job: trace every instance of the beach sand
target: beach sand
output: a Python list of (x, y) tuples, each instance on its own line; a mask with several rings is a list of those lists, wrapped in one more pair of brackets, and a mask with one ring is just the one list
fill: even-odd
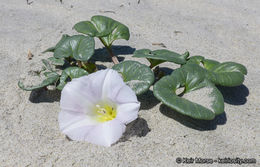
[[(21, 1), (13, 0), (0, 0), (0, 86), (0, 167), (48, 166), (75, 167), (88, 166), (150, 166), (177, 166), (176, 157), (199, 158), (255, 158), (258, 163), (249, 166), (260, 166), (260, 129), (259, 125), (260, 113), (260, 57), (260, 0), (255, 0), (250, 1), (222, 0), (217, 1), (203, 0), (190, 1), (186, 0), (138, 0), (134, 1), (122, 0), (69, 1), (65, 0), (61, 3), (57, 0), (29, 0), (32, 4), (27, 4), (26, 0)], [(181, 115), (161, 104), (153, 95), (151, 91), (138, 97), (141, 104), (139, 119), (129, 125), (125, 136), (117, 143), (109, 148), (93, 145), (86, 142), (69, 141), (60, 131), (58, 126), (59, 100), (60, 93), (56, 91), (48, 92), (42, 90), (30, 92), (24, 91), (18, 88), (17, 83), (20, 79), (30, 79), (32, 72), (40, 68), (39, 64), (40, 60), (51, 56), (51, 54), (41, 54), (42, 51), (56, 44), (63, 34), (77, 34), (72, 29), (73, 25), (82, 20), (89, 20), (94, 15), (103, 15), (111, 17), (123, 23), (129, 27), (132, 36), (129, 41), (119, 40), (114, 42), (113, 50), (120, 59), (140, 61), (145, 64), (149, 63), (144, 59), (135, 59), (131, 57), (135, 50), (144, 48), (159, 49), (164, 48), (152, 43), (163, 43), (168, 49), (182, 54), (187, 50), (193, 55), (199, 55), (219, 61), (234, 61), (245, 65), (248, 70), (248, 74), (243, 85), (231, 88), (220, 88), (225, 97), (225, 113), (217, 117), (212, 121), (197, 121)], [(100, 42), (96, 40), (96, 56), (102, 58), (102, 62), (97, 63), (111, 67), (112, 65), (106, 51)], [(164, 63), (159, 67), (176, 68), (179, 66), (169, 63)], [(29, 49), (34, 56), (32, 60), (28, 60), (27, 56)], [(222, 164), (214, 163), (207, 166), (219, 166)], [(193, 164), (192, 166), (201, 166), (201, 164)], [(187, 166), (183, 163), (179, 166)]]

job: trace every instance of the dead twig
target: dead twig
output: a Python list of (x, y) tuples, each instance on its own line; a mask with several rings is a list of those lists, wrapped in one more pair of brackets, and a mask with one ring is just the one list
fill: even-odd
[(31, 60), (33, 56), (33, 55), (29, 49), (27, 57), (29, 61), (30, 60)]
[(116, 12), (114, 11), (109, 11), (99, 10), (100, 13), (111, 13), (116, 14)]
[(27, 5), (31, 5), (33, 2), (34, 1), (29, 2), (29, 0), (26, 0), (27, 4)]
[(162, 43), (152, 43), (152, 45), (155, 45), (160, 46), (164, 48), (168, 48)]
[(175, 34), (183, 33), (181, 31), (174, 31)]

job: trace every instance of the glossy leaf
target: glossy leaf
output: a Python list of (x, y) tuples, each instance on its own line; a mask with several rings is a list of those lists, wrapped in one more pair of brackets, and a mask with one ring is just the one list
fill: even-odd
[(147, 59), (150, 63), (150, 68), (152, 68), (160, 64), (166, 62), (164, 60), (160, 60), (147, 58)]
[(73, 28), (78, 32), (81, 33), (94, 37), (100, 37), (105, 36), (109, 34), (109, 31), (107, 30), (103, 30), (103, 32), (99, 32), (95, 26), (94, 23), (93, 23), (90, 21), (82, 21), (80, 22), (76, 24), (75, 24)]
[[(222, 95), (212, 82), (206, 79), (207, 72), (197, 64), (188, 64), (176, 70), (170, 75), (164, 77), (155, 84), (153, 89), (155, 97), (169, 107), (180, 113), (191, 117), (197, 119), (208, 120), (212, 120), (215, 116), (220, 114), (224, 112), (224, 100)], [(182, 92), (183, 97), (176, 95), (176, 90), (182, 87), (185, 88), (183, 94)], [(190, 95), (194, 101), (184, 98), (186, 95)], [(200, 98), (205, 98), (208, 100), (204, 102), (206, 103), (201, 102)]]
[(122, 74), (122, 75), (124, 82), (128, 85), (134, 90), (137, 95), (141, 94), (147, 91), (153, 83), (154, 81), (154, 75), (150, 68), (147, 66), (138, 62), (134, 61), (125, 61), (123, 62), (122, 62), (113, 66), (112, 68)]
[(43, 80), (41, 84), (33, 86), (24, 86), (24, 84), (20, 81), (18, 82), (18, 86), (22, 89), (27, 91), (31, 91), (37, 89), (42, 88), (46, 86), (50, 85), (54, 83), (56, 83), (59, 78), (59, 75), (57, 73), (53, 72), (48, 72), (50, 73), (45, 73), (45, 76), (47, 76), (47, 78)]
[(217, 61), (208, 59), (204, 59), (203, 58), (202, 63), (205, 69), (210, 70), (212, 70), (216, 65), (221, 64)]
[(44, 64), (44, 67), (50, 71), (54, 71), (53, 70), (52, 66), (48, 60), (44, 59), (42, 59), (42, 63)]
[(54, 57), (58, 59), (61, 58), (72, 57), (77, 60), (82, 61), (87, 61), (94, 53), (95, 43), (93, 38), (88, 36), (79, 35), (75, 35), (65, 39), (65, 41), (60, 44), (56, 49), (55, 47), (54, 56)]
[(49, 77), (53, 77), (51, 76), (58, 74), (55, 72), (44, 72), (44, 74), (43, 72), (44, 76), (48, 78)]
[(224, 62), (226, 63), (221, 63), (213, 67), (210, 71), (209, 76), (212, 82), (213, 82), (218, 85), (225, 86), (237, 86), (241, 85), (244, 81), (244, 75), (248, 74), (246, 68), (242, 65), (237, 63), (231, 62)]
[(60, 82), (58, 86), (57, 85), (57, 89), (62, 90), (65, 85), (66, 85), (67, 81), (67, 79), (73, 80), (71, 79), (76, 78), (78, 78), (85, 75), (88, 75), (88, 72), (81, 68), (77, 67), (70, 67), (68, 68), (67, 68), (64, 70), (63, 71), (60, 78)]
[(57, 49), (66, 39), (70, 37), (69, 35), (65, 34), (64, 34), (60, 40), (56, 45), (57, 46), (51, 47), (42, 52), (43, 53), (50, 52), (54, 52), (56, 47)]
[(186, 62), (186, 58), (190, 55), (186, 53), (182, 55), (165, 49), (163, 49), (152, 51), (148, 49), (142, 49), (140, 50), (135, 51), (133, 57), (143, 58), (147, 58), (150, 62), (151, 63), (151, 67), (153, 67), (159, 64), (167, 61), (169, 62), (173, 62), (177, 64), (185, 64)]
[(58, 59), (54, 57), (51, 57), (47, 59), (51, 62), (52, 65), (56, 65), (61, 66), (65, 64), (65, 62), (64, 58), (58, 58)]
[(241, 64), (233, 62), (228, 62), (220, 63), (217, 61), (209, 59), (205, 59), (204, 57), (200, 56), (193, 56), (188, 60), (188, 64), (193, 63), (198, 64), (202, 64), (202, 65), (207, 71), (207, 76), (209, 80), (210, 80), (217, 85), (226, 86), (238, 86), (242, 84), (244, 80), (244, 75), (248, 74), (247, 73), (247, 71), (246, 67)]
[(204, 59), (204, 57), (202, 56), (193, 56), (189, 58), (187, 62), (187, 64), (191, 64), (190, 63), (194, 64), (198, 64), (199, 65)]
[(91, 19), (91, 21), (83, 21), (78, 23), (73, 27), (77, 32), (81, 33), (86, 34), (93, 37), (98, 37), (106, 47), (110, 47), (114, 41), (118, 39), (122, 39), (129, 40), (130, 36), (128, 27), (119, 22), (112, 19), (108, 17), (104, 16), (96, 15), (98, 16), (93, 16)]

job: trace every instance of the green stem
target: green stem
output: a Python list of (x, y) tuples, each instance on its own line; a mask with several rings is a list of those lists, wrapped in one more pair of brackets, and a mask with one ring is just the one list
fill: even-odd
[(114, 64), (119, 64), (119, 62), (117, 58), (113, 53), (111, 47), (107, 47), (108, 52), (111, 57), (112, 60)]
[(85, 63), (83, 62), (81, 62), (81, 64), (86, 71), (87, 69), (87, 67)]
[(150, 66), (149, 66), (151, 70), (153, 67), (156, 67), (150, 63)]
[(82, 68), (82, 64), (81, 61), (77, 60), (78, 67)]
[(102, 43), (106, 48), (114, 64), (118, 64), (119, 62), (117, 58), (113, 53), (111, 47), (112, 46), (107, 46), (105, 42), (104, 42), (102, 38), (99, 38)]

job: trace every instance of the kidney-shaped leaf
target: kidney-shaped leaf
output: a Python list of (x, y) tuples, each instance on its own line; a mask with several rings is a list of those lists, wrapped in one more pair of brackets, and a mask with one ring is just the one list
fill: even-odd
[(184, 64), (186, 63), (186, 59), (189, 55), (188, 52), (182, 55), (165, 49), (156, 50), (152, 51), (148, 49), (143, 49), (135, 51), (133, 57), (143, 58), (147, 58), (150, 62), (151, 63), (151, 67), (153, 67), (159, 64), (167, 61), (169, 62), (173, 62), (177, 64)]
[(247, 71), (246, 67), (241, 64), (233, 62), (228, 62), (220, 63), (217, 61), (209, 59), (205, 59), (204, 57), (200, 56), (192, 56), (188, 61), (189, 65), (191, 63), (199, 64), (202, 63), (202, 65), (207, 71), (208, 75), (207, 75), (210, 80), (217, 85), (226, 86), (238, 86), (242, 84), (244, 80), (244, 75), (248, 74), (247, 73)]
[(59, 75), (57, 73), (53, 72), (49, 72), (44, 75), (47, 77), (45, 80), (43, 80), (41, 84), (33, 86), (24, 86), (24, 84), (20, 81), (18, 82), (18, 86), (22, 89), (27, 91), (31, 91), (37, 89), (50, 85), (56, 82), (57, 82), (57, 81), (59, 77)]
[(64, 34), (58, 43), (53, 47), (51, 47), (42, 52), (43, 53), (50, 52), (54, 52), (56, 47), (57, 49), (66, 39), (70, 37), (69, 35), (65, 34)]
[(44, 59), (41, 60), (44, 65), (44, 67), (50, 71), (54, 71), (52, 66), (48, 60)]
[(70, 57), (70, 56), (77, 60), (82, 61), (86, 61), (94, 54), (95, 44), (93, 37), (86, 36), (82, 35), (75, 35), (65, 39), (56, 49), (55, 47), (54, 56), (56, 58), (63, 58)]
[(112, 44), (114, 40), (121, 39), (129, 40), (129, 38), (130, 36), (128, 27), (119, 22), (112, 19), (108, 17), (104, 16), (96, 15), (98, 16), (93, 16), (91, 19), (91, 21), (83, 21), (78, 23), (73, 27), (77, 32), (89, 35), (93, 37), (99, 37), (105, 46), (110, 47)]
[(81, 68), (77, 67), (70, 67), (68, 68), (67, 68), (64, 70), (63, 71), (60, 78), (60, 82), (58, 86), (57, 85), (57, 89), (62, 90), (63, 88), (66, 84), (68, 79), (72, 80), (74, 78), (78, 78), (85, 75), (88, 75), (88, 72)]
[(188, 59), (187, 64), (198, 64), (199, 65), (204, 59), (204, 57), (202, 56), (193, 56), (189, 58)]
[(122, 62), (113, 66), (112, 69), (116, 70), (117, 71), (122, 75), (124, 82), (134, 90), (137, 95), (141, 94), (147, 91), (153, 83), (154, 81), (154, 75), (150, 68), (147, 66), (138, 62), (134, 61), (125, 61), (123, 62)]
[[(197, 64), (188, 64), (176, 70), (170, 75), (164, 77), (155, 84), (153, 91), (156, 98), (164, 103), (164, 104), (180, 113), (191, 117), (197, 119), (208, 120), (212, 120), (215, 116), (220, 114), (224, 112), (224, 100), (222, 95), (212, 82), (206, 79), (206, 71)], [(184, 87), (184, 92), (180, 94), (183, 96), (181, 97), (176, 94), (177, 89), (182, 88), (180, 87)]]
[(53, 65), (62, 66), (66, 63), (65, 62), (64, 58), (58, 58), (58, 59), (54, 57), (49, 57), (48, 59), (51, 63)]
[[(241, 85), (244, 81), (244, 75), (248, 74), (246, 68), (242, 65), (237, 63), (231, 62), (225, 62), (217, 65), (216, 65), (209, 70), (210, 71), (209, 76), (210, 78), (215, 84), (225, 86), (237, 86)], [(204, 66), (208, 64), (204, 62)]]

